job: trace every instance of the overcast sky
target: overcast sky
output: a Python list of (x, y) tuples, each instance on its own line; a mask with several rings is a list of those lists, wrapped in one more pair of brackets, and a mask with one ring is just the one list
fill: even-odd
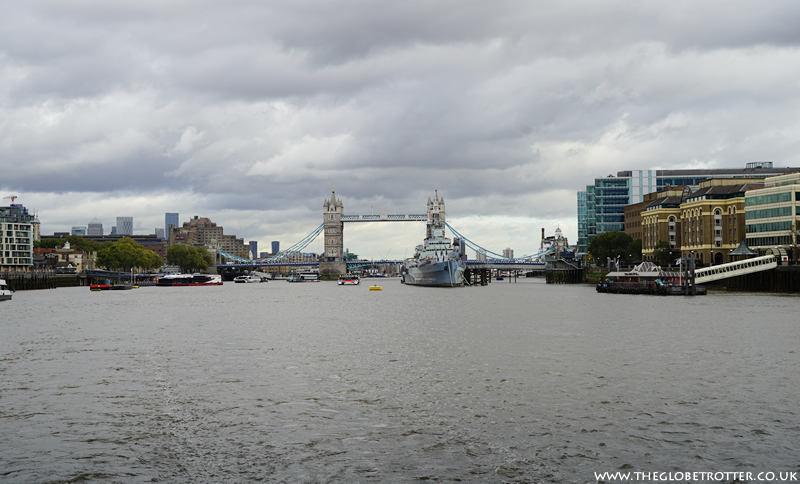
[[(259, 242), (260, 251), (277, 239), (284, 248), (300, 240), (322, 222), (322, 203), (334, 187), (348, 214), (420, 213), (436, 188), (446, 201), (448, 221), (465, 236), (496, 253), (509, 246), (519, 255), (537, 253), (543, 227), (549, 236), (559, 226), (572, 244), (577, 242), (576, 193), (596, 178), (628, 169), (739, 168), (751, 161), (772, 160), (776, 166), (800, 166), (800, 2), (768, 2), (608, 0), (545, 2), (446, 0), (367, 1), (261, 0), (246, 1), (0, 0), (0, 192), (37, 211), (44, 235), (100, 219), (108, 233), (117, 216), (133, 216), (136, 234), (164, 226), (164, 212), (179, 212), (181, 223), (196, 215), (210, 218), (232, 235)], [(421, 223), (345, 225), (345, 246), (362, 257), (409, 257), (425, 233)], [(322, 252), (321, 237), (308, 250)]]

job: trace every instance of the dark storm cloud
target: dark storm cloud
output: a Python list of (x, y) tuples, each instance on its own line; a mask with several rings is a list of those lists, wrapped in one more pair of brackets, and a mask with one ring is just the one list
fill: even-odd
[[(752, 5), (723, 2), (648, 2), (628, 1), (540, 3), (439, 1), (382, 2), (364, 1), (328, 2), (96, 1), (0, 2), (0, 189), (31, 193), (86, 194), (125, 205), (135, 197), (223, 213), (231, 219), (237, 211), (264, 214), (264, 223), (278, 223), (284, 214), (306, 225), (318, 223), (320, 203), (334, 185), (354, 212), (371, 209), (416, 211), (436, 186), (448, 195), (449, 211), (461, 217), (509, 216), (574, 225), (576, 192), (595, 178), (626, 169), (743, 166), (747, 161), (770, 159), (780, 166), (799, 166), (797, 112), (800, 107), (800, 34), (796, 26), (800, 5), (785, 2)], [(156, 214), (174, 209), (153, 205)]]

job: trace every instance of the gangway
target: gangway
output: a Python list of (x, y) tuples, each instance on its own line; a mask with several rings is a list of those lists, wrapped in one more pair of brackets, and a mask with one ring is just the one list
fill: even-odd
[(777, 259), (772, 255), (769, 255), (713, 266), (695, 270), (695, 283), (700, 284), (742, 275), (774, 269), (777, 267)]

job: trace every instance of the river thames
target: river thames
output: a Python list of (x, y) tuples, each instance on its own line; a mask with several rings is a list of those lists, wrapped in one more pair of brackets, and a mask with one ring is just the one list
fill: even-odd
[[(317, 483), (362, 482), (589, 483), (605, 472), (631, 473), (631, 483), (639, 473), (735, 472), (770, 473), (800, 472), (799, 296), (717, 292), (695, 298), (597, 294), (590, 285), (545, 285), (542, 279), (496, 282), (486, 287), (444, 289), (403, 286), (398, 279), (365, 279), (361, 286), (338, 286), (332, 282), (293, 284), (281, 281), (188, 288), (144, 287), (130, 291), (91, 292), (87, 287), (19, 292), (0, 306), (0, 482), (246, 482)], [(384, 291), (367, 290), (377, 280)]]

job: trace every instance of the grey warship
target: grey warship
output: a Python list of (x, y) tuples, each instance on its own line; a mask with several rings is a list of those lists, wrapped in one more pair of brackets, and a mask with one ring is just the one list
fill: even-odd
[(406, 260), (402, 270), (401, 282), (410, 285), (448, 287), (459, 287), (464, 285), (464, 271), (466, 267), (465, 245), (458, 239), (451, 240), (445, 236), (445, 209), (444, 198), (439, 199), (437, 189), (433, 200), (428, 199), (427, 208), (426, 237), (421, 245), (417, 246), (414, 256)]

